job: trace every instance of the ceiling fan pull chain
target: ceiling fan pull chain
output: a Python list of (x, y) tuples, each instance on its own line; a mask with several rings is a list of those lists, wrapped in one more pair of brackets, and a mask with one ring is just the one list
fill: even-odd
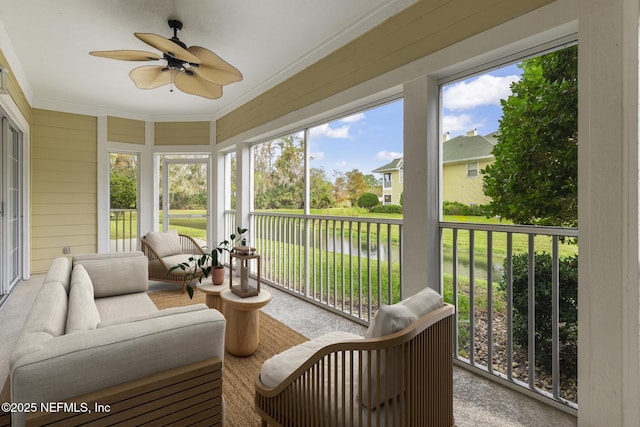
[(170, 92), (173, 92), (173, 86), (174, 74), (174, 70), (172, 69), (170, 69), (171, 77)]

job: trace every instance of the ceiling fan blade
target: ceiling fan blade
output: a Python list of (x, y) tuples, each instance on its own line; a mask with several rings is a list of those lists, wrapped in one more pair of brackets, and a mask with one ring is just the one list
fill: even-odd
[(89, 52), (90, 55), (112, 59), (128, 61), (145, 61), (158, 60), (162, 57), (155, 53), (136, 50), (111, 50), (109, 51), (93, 51)]
[(200, 66), (191, 68), (192, 71), (210, 82), (223, 85), (239, 81), (243, 79), (243, 77), (239, 70), (232, 66), (217, 55), (209, 50), (199, 46), (190, 46), (187, 50), (194, 55), (201, 59)]
[(160, 65), (155, 66), (143, 66), (135, 68), (129, 73), (130, 78), (132, 79), (137, 87), (141, 89), (152, 89), (171, 83), (171, 77), (172, 71), (165, 67)]
[(198, 64), (202, 61), (199, 58), (169, 39), (160, 36), (152, 33), (139, 33), (137, 32), (133, 34), (142, 41), (163, 52), (169, 56), (186, 62)]
[(192, 75), (189, 75), (183, 72), (179, 72), (174, 77), (174, 83), (177, 88), (186, 93), (200, 96), (211, 99), (216, 99), (222, 97), (222, 86), (218, 84), (212, 83), (201, 77), (196, 74)]

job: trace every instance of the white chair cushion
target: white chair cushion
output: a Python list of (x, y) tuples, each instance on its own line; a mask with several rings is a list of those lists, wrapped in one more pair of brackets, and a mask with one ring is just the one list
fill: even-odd
[[(373, 321), (365, 334), (365, 338), (376, 338), (392, 334), (402, 330), (421, 317), (438, 308), (443, 307), (442, 296), (428, 287), (413, 296), (393, 305), (381, 305), (376, 314)], [(371, 404), (375, 406), (382, 404), (395, 397), (392, 387), (378, 395), (377, 391), (378, 381), (382, 384), (392, 384), (392, 381), (386, 381), (385, 373), (386, 367), (384, 352), (378, 361), (377, 355), (373, 354), (371, 358), (371, 372), (380, 372), (380, 376), (374, 375), (368, 380), (363, 378), (363, 395), (360, 402), (365, 406), (369, 405), (367, 395), (371, 389)], [(363, 363), (363, 372), (368, 372), (368, 361), (366, 358)]]
[(267, 387), (274, 388), (284, 380), (321, 348), (334, 343), (351, 340), (362, 339), (362, 337), (348, 332), (336, 331), (321, 336), (312, 340), (300, 344), (290, 348), (272, 357), (264, 362), (260, 372), (260, 380)]
[(144, 237), (146, 241), (156, 252), (161, 258), (182, 253), (182, 248), (180, 242), (180, 238), (177, 230), (173, 229), (166, 232), (149, 232)]

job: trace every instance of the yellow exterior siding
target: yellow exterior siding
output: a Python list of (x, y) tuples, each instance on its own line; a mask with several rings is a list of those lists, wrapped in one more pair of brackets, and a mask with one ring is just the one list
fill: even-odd
[(31, 122), (31, 107), (23, 91), (19, 85), (8, 63), (8, 61), (0, 49), (0, 65), (8, 70), (7, 83), (7, 88), (11, 97), (18, 107), (18, 108), (25, 118), (27, 122)]
[(145, 122), (141, 121), (109, 116), (107, 118), (107, 137), (108, 141), (145, 145)]
[[(482, 174), (479, 172), (478, 176), (474, 178), (467, 178), (467, 165), (465, 161), (462, 163), (443, 165), (442, 183), (442, 201), (459, 202), (467, 205), (486, 204), (490, 202), (490, 198), (484, 195)], [(494, 161), (479, 161), (479, 169), (483, 169), (487, 165)]]
[(32, 273), (46, 272), (53, 259), (63, 255), (62, 248), (70, 245), (72, 254), (97, 252), (97, 118), (81, 115), (34, 109), (32, 113), (31, 132), (31, 199)]
[(216, 125), (217, 141), (221, 142), (243, 132), (333, 95), (420, 58), (552, 2), (552, 0), (421, 0), (287, 80), (260, 95), (218, 120)]
[(155, 145), (210, 145), (210, 122), (157, 122), (155, 125)]
[[(401, 195), (403, 191), (403, 182), (401, 182), (400, 177), (401, 172), (398, 170), (394, 170), (386, 173), (391, 173), (391, 187), (383, 187), (382, 192), (382, 204), (389, 204), (400, 205)], [(391, 201), (387, 203), (385, 200), (385, 196), (391, 196)]]

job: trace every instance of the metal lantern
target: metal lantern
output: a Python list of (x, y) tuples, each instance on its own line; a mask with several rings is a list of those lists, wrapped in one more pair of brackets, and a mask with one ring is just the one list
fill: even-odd
[[(242, 298), (245, 298), (258, 295), (260, 291), (260, 276), (261, 268), (259, 255), (255, 254), (255, 248), (247, 246), (235, 246), (230, 255), (230, 266), (229, 285), (232, 292)], [(256, 286), (249, 285), (249, 274), (252, 261), (256, 263)], [(235, 260), (235, 268), (237, 274), (233, 274), (234, 258)]]

